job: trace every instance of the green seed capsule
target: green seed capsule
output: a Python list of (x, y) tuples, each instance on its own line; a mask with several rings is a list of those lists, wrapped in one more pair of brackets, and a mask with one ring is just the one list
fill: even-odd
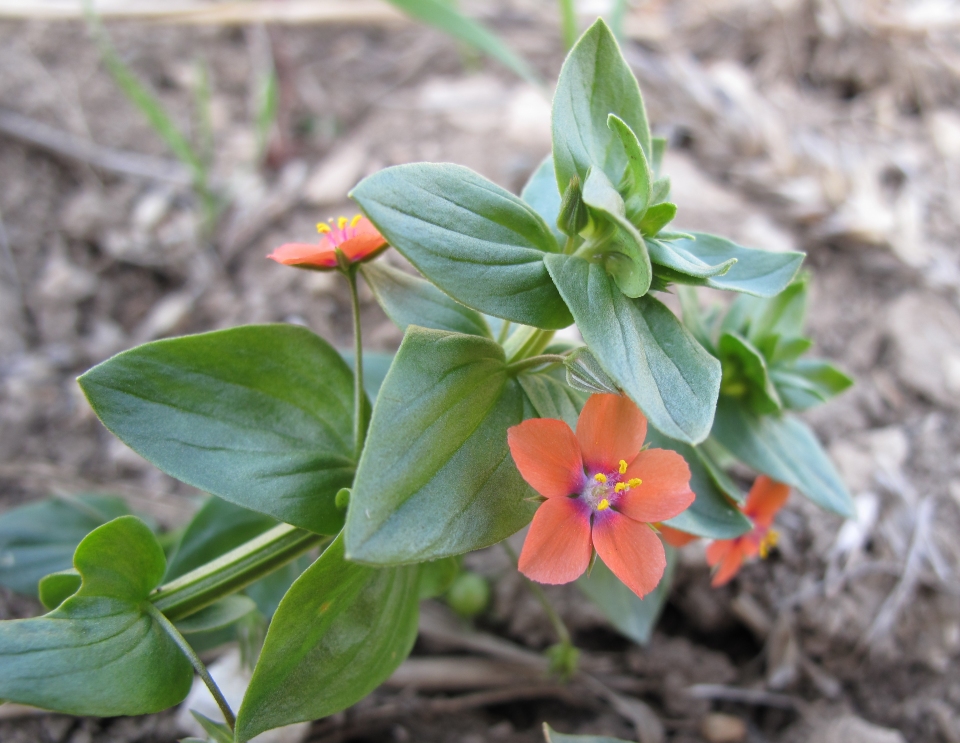
[(490, 596), (490, 588), (488, 582), (481, 576), (472, 572), (463, 572), (455, 579), (446, 596), (447, 603), (459, 614), (466, 617), (473, 617), (484, 611), (489, 604)]

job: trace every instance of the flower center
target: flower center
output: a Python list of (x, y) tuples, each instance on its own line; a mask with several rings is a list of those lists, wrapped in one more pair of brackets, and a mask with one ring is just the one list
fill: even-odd
[(595, 511), (603, 511), (616, 506), (622, 494), (642, 484), (642, 480), (635, 478), (627, 480), (622, 479), (627, 469), (627, 464), (625, 460), (620, 460), (618, 470), (613, 472), (596, 472), (586, 483), (580, 494), (581, 498)]
[(335, 227), (333, 218), (329, 219), (327, 223), (321, 222), (316, 225), (319, 234), (327, 236), (335, 246), (339, 246), (354, 236), (356, 227), (363, 215), (357, 214), (352, 219), (342, 216), (338, 217)]
[(779, 533), (773, 529), (769, 529), (764, 536), (759, 545), (759, 555), (761, 559), (765, 559), (768, 557), (770, 550), (776, 546), (779, 540)]

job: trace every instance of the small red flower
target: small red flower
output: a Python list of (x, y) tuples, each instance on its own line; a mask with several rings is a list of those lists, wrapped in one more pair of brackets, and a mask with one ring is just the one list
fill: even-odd
[(663, 547), (651, 523), (675, 517), (689, 506), (695, 497), (689, 486), (690, 470), (683, 458), (673, 451), (658, 449), (641, 450), (647, 427), (646, 419), (634, 403), (624, 396), (600, 393), (589, 398), (580, 415), (575, 434), (565, 422), (553, 419), (530, 419), (508, 430), (508, 443), (514, 460), (523, 478), (545, 498), (533, 518), (519, 561), (519, 570), (529, 578), (542, 584), (568, 584), (585, 572), (595, 550), (612, 572), (641, 598), (657, 586), (667, 565)]
[(322, 270), (336, 269), (340, 265), (337, 254), (338, 250), (350, 264), (373, 258), (387, 246), (387, 241), (367, 218), (358, 214), (349, 222), (346, 217), (339, 217), (335, 227), (332, 219), (327, 223), (320, 222), (316, 227), (321, 236), (320, 242), (315, 244), (295, 243), (287, 243), (277, 248), (267, 257), (285, 265)]
[(789, 486), (775, 481), (762, 474), (754, 482), (742, 511), (754, 523), (754, 528), (745, 534), (733, 539), (713, 541), (707, 548), (706, 553), (707, 562), (712, 567), (717, 567), (712, 580), (712, 585), (716, 587), (726, 584), (736, 575), (745, 560), (758, 555), (764, 559), (772, 547), (776, 545), (779, 534), (771, 528), (775, 515), (785, 503), (789, 495), (790, 490)]

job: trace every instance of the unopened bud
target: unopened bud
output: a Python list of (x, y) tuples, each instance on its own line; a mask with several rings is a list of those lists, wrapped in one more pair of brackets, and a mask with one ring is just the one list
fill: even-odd
[(589, 214), (587, 208), (582, 199), (581, 187), (579, 177), (575, 174), (571, 179), (563, 195), (557, 222), (558, 228), (565, 234), (571, 236), (579, 234), (589, 223)]

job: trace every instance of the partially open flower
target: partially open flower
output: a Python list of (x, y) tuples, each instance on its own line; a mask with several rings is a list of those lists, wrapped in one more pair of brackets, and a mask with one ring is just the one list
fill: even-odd
[(349, 220), (345, 217), (339, 217), (335, 226), (332, 218), (328, 223), (318, 223), (317, 229), (321, 236), (319, 242), (314, 244), (298, 243), (287, 243), (277, 248), (267, 257), (285, 265), (318, 270), (331, 270), (351, 264), (371, 259), (388, 246), (387, 241), (367, 218), (359, 214)]
[(558, 585), (576, 580), (587, 568), (594, 551), (621, 581), (641, 598), (657, 586), (667, 564), (663, 544), (650, 524), (677, 516), (693, 502), (694, 494), (689, 487), (690, 469), (678, 453), (661, 449), (642, 450), (648, 422), (634, 403), (622, 395), (599, 394), (591, 396), (582, 410), (575, 434), (565, 422), (553, 419), (530, 419), (508, 430), (508, 442), (514, 461), (525, 480), (546, 499), (534, 515), (519, 561), (519, 570), (533, 581)]
[(744, 561), (758, 555), (764, 559), (777, 542), (779, 534), (771, 528), (775, 515), (785, 503), (789, 495), (790, 490), (789, 486), (775, 481), (762, 474), (755, 480), (742, 511), (755, 525), (752, 530), (734, 539), (716, 540), (707, 547), (706, 555), (709, 566), (716, 568), (712, 581), (714, 587), (726, 584), (737, 574)]

